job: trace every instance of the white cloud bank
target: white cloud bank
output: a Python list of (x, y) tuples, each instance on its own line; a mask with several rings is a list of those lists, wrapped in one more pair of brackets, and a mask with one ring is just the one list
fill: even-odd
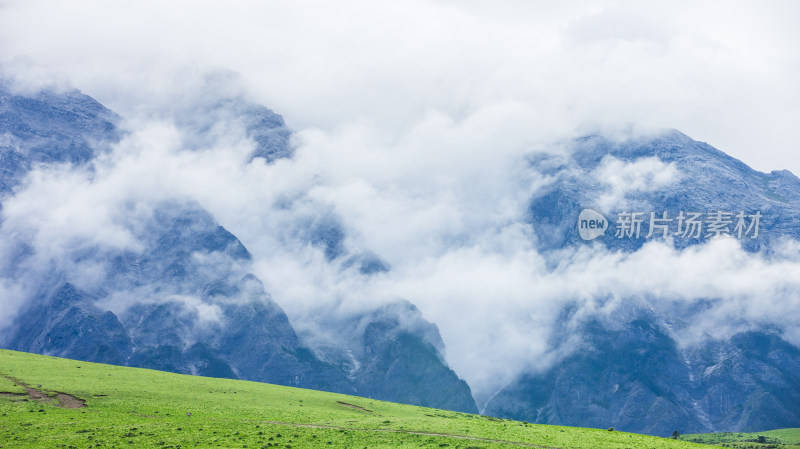
[[(788, 310), (798, 310), (800, 254), (792, 243), (778, 261), (749, 256), (725, 239), (679, 253), (656, 242), (629, 256), (588, 248), (567, 254), (554, 269), (533, 249), (529, 228), (518, 223), (528, 197), (544, 180), (523, 165), (523, 156), (533, 151), (563, 152), (558, 143), (587, 129), (613, 131), (633, 122), (642, 127), (672, 127), (711, 143), (760, 169), (787, 168), (800, 172), (792, 123), (800, 114), (798, 32), (791, 19), (799, 12), (797, 3), (699, 2), (581, 2), (559, 7), (546, 2), (436, 2), (430, 1), (118, 2), (19, 1), (0, 4), (0, 55), (24, 86), (74, 84), (126, 117), (130, 133), (92, 174), (34, 171), (25, 190), (4, 205), (4, 233), (33, 232), (38, 251), (55, 259), (77, 239), (115, 245), (136, 245), (114, 219), (118, 205), (167, 197), (196, 198), (255, 255), (254, 270), (300, 329), (322, 304), (350, 311), (400, 297), (413, 301), (442, 331), (451, 365), (484, 397), (524, 368), (548, 363), (547, 338), (556, 315), (568, 301), (583, 301), (587, 311), (604, 307), (592, 298), (659, 295), (665, 309), (704, 298), (721, 298), (689, 333), (716, 332), (720, 337), (749, 326), (733, 319), (745, 314), (751, 322), (777, 323), (798, 344), (800, 324)], [(269, 165), (243, 163), (253, 148), (235, 122), (220, 121), (209, 139), (196, 141), (176, 124), (178, 114), (206, 114), (210, 97), (238, 94), (241, 82), (250, 97), (283, 114), (296, 132), (296, 157)], [(320, 252), (290, 239), (291, 227), (300, 216), (334, 212), (344, 223), (350, 248), (373, 250), (392, 265), (392, 272), (369, 279), (326, 262)], [(619, 168), (611, 161), (601, 167), (624, 180), (657, 178), (667, 184), (680, 174), (653, 161)], [(206, 72), (221, 67), (241, 74), (225, 82), (209, 82)], [(0, 294), (16, 298), (19, 286), (1, 283)], [(290, 209), (274, 206), (291, 198)]]

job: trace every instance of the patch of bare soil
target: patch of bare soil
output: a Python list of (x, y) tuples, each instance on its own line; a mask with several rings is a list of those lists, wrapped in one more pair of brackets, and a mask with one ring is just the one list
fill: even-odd
[(21, 384), (26, 390), (30, 398), (42, 402), (51, 402), (52, 398), (43, 393), (42, 391), (28, 386), (23, 384)]
[(49, 403), (57, 407), (71, 409), (87, 407), (85, 400), (76, 397), (70, 394), (61, 392), (46, 392), (46, 390), (35, 388), (11, 376), (3, 375), (3, 376), (26, 389), (26, 393), (0, 393), (0, 397), (21, 397), (28, 396), (30, 399), (45, 403)]
[(22, 393), (4, 392), (0, 392), (0, 397), (5, 397), (14, 399), (14, 398), (18, 399), (27, 398), (28, 394), (26, 393)]
[(58, 406), (62, 408), (73, 409), (87, 407), (85, 400), (76, 397), (70, 394), (65, 393), (61, 392), (57, 392)]

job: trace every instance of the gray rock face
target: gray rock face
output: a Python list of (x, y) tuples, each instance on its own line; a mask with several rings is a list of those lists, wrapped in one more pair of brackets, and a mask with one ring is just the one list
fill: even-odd
[[(91, 263), (103, 276), (84, 291), (72, 284), (70, 267), (43, 280), (40, 293), (29, 299), (11, 327), (3, 332), (3, 343), (6, 348), (96, 362), (151, 368), (187, 374), (243, 379), (369, 396), (382, 399), (476, 412), (469, 387), (446, 366), (437, 327), (423, 320), (415, 308), (417, 327), (399, 327), (399, 314), (388, 309), (365, 315), (364, 343), (374, 354), (362, 356), (361, 369), (353, 370), (352, 366), (325, 361), (301, 341), (283, 310), (265, 291), (260, 280), (248, 272), (252, 257), (243, 244), (197, 204), (184, 199), (136, 206), (136, 213), (122, 214), (122, 224), (138, 243), (136, 249), (122, 250), (94, 247), (77, 248), (69, 257), (73, 265)], [(118, 117), (88, 97), (75, 93), (42, 93), (32, 97), (14, 95), (0, 88), (0, 166), (7, 173), (0, 193), (10, 194), (34, 164), (91, 164), (92, 159), (119, 135), (115, 125)], [(178, 116), (181, 125), (197, 131), (197, 145), (202, 145), (205, 129), (221, 117), (238, 119), (257, 146), (249, 161), (260, 158), (269, 163), (291, 155), (289, 133), (280, 116), (265, 108), (234, 99), (225, 100), (200, 117)], [(344, 256), (342, 226), (332, 219), (324, 218), (302, 230), (304, 240), (323, 248), (330, 260)], [(33, 256), (32, 245), (19, 240), (0, 275), (13, 279), (26, 259)], [(365, 274), (388, 270), (376, 255), (355, 255), (352, 262)], [(435, 335), (436, 345), (428, 342)]]
[(487, 414), (539, 423), (608, 428), (667, 436), (675, 430), (685, 434), (733, 429), (745, 432), (796, 426), (800, 419), (798, 406), (800, 399), (800, 351), (772, 332), (764, 331), (740, 333), (725, 341), (707, 341), (691, 348), (679, 348), (671, 336), (670, 328), (643, 314), (616, 330), (596, 321), (584, 324), (579, 332), (581, 344), (568, 356), (544, 372), (523, 375), (492, 398), (485, 410)]
[(91, 98), (76, 91), (60, 94), (44, 92), (29, 96), (12, 93), (0, 79), (0, 198), (10, 192), (21, 180), (24, 175), (37, 163), (71, 163), (77, 165), (85, 164), (95, 157), (98, 151), (104, 151), (109, 143), (118, 140), (120, 136), (116, 126), (120, 119), (117, 115)]
[[(631, 163), (648, 158), (656, 158), (665, 164), (672, 164), (678, 173), (678, 179), (661, 187), (656, 184), (652, 189), (632, 189), (624, 194), (622, 204), (612, 205), (610, 210), (599, 210), (610, 221), (609, 232), (596, 240), (609, 248), (633, 251), (641, 247), (649, 230), (649, 212), (668, 213), (667, 217), (675, 219), (681, 211), (706, 213), (716, 211), (762, 213), (760, 237), (754, 239), (744, 238), (740, 240), (747, 251), (767, 250), (775, 241), (785, 236), (800, 238), (800, 180), (788, 171), (758, 172), (743, 163), (704, 143), (695, 141), (675, 130), (650, 139), (641, 138), (622, 142), (613, 142), (601, 136), (591, 136), (575, 141), (575, 152), (568, 159), (561, 156), (541, 156), (530, 160), (531, 168), (553, 177), (555, 181), (536, 195), (530, 202), (528, 219), (536, 232), (539, 249), (550, 250), (583, 243), (576, 232), (577, 218), (583, 208), (601, 209), (601, 198), (612, 190), (596, 171), (605, 161), (612, 160)], [(615, 237), (618, 213), (625, 212), (645, 212), (647, 216), (639, 239)], [(679, 248), (703, 243), (708, 240), (705, 227), (699, 239), (675, 238), (673, 244)]]
[(133, 346), (130, 338), (122, 325), (114, 314), (100, 309), (93, 305), (95, 298), (77, 289), (67, 282), (60, 287), (43, 303), (33, 307), (16, 322), (9, 348), (24, 348), (29, 352), (51, 355), (82, 360), (88, 360), (112, 364), (125, 364)]
[(188, 139), (187, 144), (191, 147), (201, 148), (208, 143), (213, 142), (215, 127), (219, 123), (236, 123), (240, 126), (246, 137), (255, 143), (255, 148), (249, 156), (250, 161), (259, 158), (268, 163), (272, 163), (278, 159), (291, 158), (294, 152), (290, 142), (291, 132), (285, 123), (283, 117), (264, 106), (252, 103), (237, 95), (231, 96), (213, 97), (198, 99), (196, 104), (176, 110), (174, 119), (179, 127), (187, 130)]
[(473, 413), (477, 413), (477, 407), (471, 395), (469, 386), (449, 368), (443, 358), (444, 344), (435, 325), (425, 320), (413, 303), (400, 302), (387, 305), (362, 318), (363, 333), (359, 355), (359, 367), (352, 372), (358, 394), (373, 397), (382, 397), (392, 401)]
[(714, 341), (691, 349), (688, 354), (695, 386), (694, 394), (699, 408), (705, 412), (713, 428), (723, 429), (734, 428), (746, 431), (756, 431), (771, 428), (781, 428), (796, 427), (800, 420), (800, 350), (782, 339), (779, 334), (765, 330), (739, 333), (726, 341)]

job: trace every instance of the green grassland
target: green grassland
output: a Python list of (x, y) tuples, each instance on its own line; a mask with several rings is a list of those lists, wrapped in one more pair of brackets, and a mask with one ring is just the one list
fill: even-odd
[(680, 436), (680, 440), (690, 441), (707, 444), (712, 444), (725, 447), (745, 449), (800, 449), (800, 428), (783, 429), (750, 433), (734, 433), (730, 432), (699, 434), (689, 434)]
[(700, 448), (704, 446), (688, 442), (613, 431), (530, 424), (481, 416), (403, 405), (356, 397), (253, 382), (187, 376), (149, 370), (103, 365), (4, 350), (0, 350), (0, 420), (0, 448), (128, 448), (149, 447), (166, 449), (204, 447), (241, 448), (498, 448), (505, 447), (595, 448)]

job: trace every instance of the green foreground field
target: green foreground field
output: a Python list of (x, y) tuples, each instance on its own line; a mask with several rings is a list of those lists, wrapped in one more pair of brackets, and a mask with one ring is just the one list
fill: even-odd
[(718, 445), (725, 447), (744, 449), (800, 449), (800, 428), (795, 428), (749, 433), (735, 433), (729, 432), (701, 434), (687, 434), (680, 437), (681, 440)]
[(357, 397), (251, 382), (180, 375), (150, 370), (103, 365), (4, 350), (0, 352), (0, 448), (51, 448), (138, 447), (169, 448), (218, 447), (227, 448), (499, 448), (504, 447), (599, 448), (697, 448), (708, 447), (688, 442), (614, 431), (530, 424), (480, 416), (398, 404)]

